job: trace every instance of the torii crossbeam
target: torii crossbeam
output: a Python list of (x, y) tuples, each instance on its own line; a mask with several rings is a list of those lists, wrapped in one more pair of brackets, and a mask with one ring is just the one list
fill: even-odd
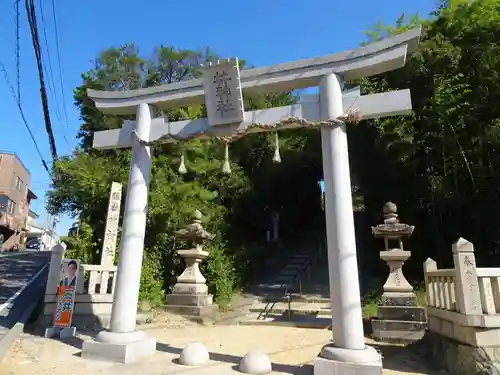
[[(135, 330), (139, 286), (145, 231), (152, 144), (180, 141), (193, 138), (219, 137), (230, 140), (252, 132), (298, 127), (320, 127), (321, 131), (325, 194), (325, 204), (332, 319), (333, 343), (324, 346), (314, 365), (314, 375), (339, 374), (370, 374), (381, 369), (381, 359), (376, 350), (365, 345), (359, 285), (345, 120), (352, 112), (362, 119), (409, 114), (411, 110), (411, 99), (409, 89), (363, 96), (356, 92), (343, 92), (343, 82), (387, 72), (404, 66), (408, 54), (417, 48), (421, 30), (417, 28), (395, 36), (356, 49), (322, 57), (239, 71), (236, 58), (205, 67), (203, 78), (154, 87), (115, 92), (88, 90), (88, 95), (102, 112), (123, 115), (136, 113), (136, 121), (125, 121), (122, 128), (95, 133), (93, 147), (99, 149), (132, 147), (132, 156), (124, 215), (117, 276), (110, 329), (100, 333), (95, 341), (85, 341), (82, 354), (125, 362), (155, 352), (155, 339)], [(242, 96), (246, 94), (294, 90), (319, 85), (319, 95), (314, 95), (298, 104), (276, 108), (244, 112)], [(164, 117), (152, 118), (150, 106), (162, 109), (206, 103), (208, 118), (173, 122)], [(117, 355), (116, 347), (127, 348)]]

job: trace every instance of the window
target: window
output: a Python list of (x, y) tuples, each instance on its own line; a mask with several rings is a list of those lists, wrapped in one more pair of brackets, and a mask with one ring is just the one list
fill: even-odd
[(15, 212), (16, 204), (15, 202), (9, 199), (8, 202), (7, 209), (7, 213), (12, 214)]
[(15, 182), (15, 186), (16, 190), (21, 191), (22, 191), (23, 183), (23, 181), (18, 177), (20, 176), (16, 176)]
[(6, 212), (9, 199), (6, 195), (0, 195), (0, 212)]

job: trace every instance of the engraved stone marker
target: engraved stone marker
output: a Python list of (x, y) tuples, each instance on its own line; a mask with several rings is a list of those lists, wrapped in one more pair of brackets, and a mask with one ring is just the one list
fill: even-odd
[(122, 191), (122, 184), (113, 181), (110, 194), (105, 232), (101, 256), (101, 265), (112, 266), (114, 263), (114, 259), (118, 232), (118, 228)]

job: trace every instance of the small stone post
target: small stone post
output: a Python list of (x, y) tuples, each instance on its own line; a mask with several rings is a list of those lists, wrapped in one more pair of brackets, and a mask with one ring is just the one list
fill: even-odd
[[(380, 252), (381, 259), (385, 261), (389, 268), (389, 275), (383, 287), (384, 292), (378, 310), (378, 317), (372, 321), (373, 334), (374, 338), (386, 341), (393, 341), (412, 342), (422, 338), (425, 328), (425, 309), (417, 306), (416, 296), (412, 287), (403, 275), (402, 267), (405, 261), (410, 258), (411, 252), (403, 249), (403, 238), (407, 238), (413, 233), (414, 227), (399, 222), (396, 204), (389, 202), (383, 206), (384, 223), (371, 228), (373, 235), (384, 240), (385, 250)], [(395, 248), (390, 248), (390, 241), (396, 241), (399, 246)]]
[(66, 244), (63, 242), (52, 247), (51, 252), (51, 256), (45, 291), (43, 314), (39, 318), (39, 322), (44, 329), (50, 326), (51, 327), (55, 303), (55, 296), (56, 296), (59, 283), (62, 260), (64, 257), (66, 249)]
[(453, 260), (456, 273), (456, 298), (457, 308), (460, 313), (468, 315), (482, 315), (482, 310), (476, 265), (473, 244), (463, 238), (459, 238), (457, 242), (453, 246)]
[(177, 239), (190, 241), (193, 247), (191, 249), (179, 250), (178, 253), (185, 261), (186, 267), (182, 274), (177, 278), (177, 282), (173, 289), (172, 293), (166, 297), (167, 303), (167, 310), (188, 316), (212, 316), (214, 311), (213, 296), (208, 293), (208, 288), (205, 277), (200, 273), (199, 264), (208, 256), (208, 252), (202, 249), (202, 244), (205, 239), (212, 240), (215, 236), (204, 230), (201, 221), (202, 215), (200, 211), (196, 210), (194, 214), (194, 219), (192, 224), (187, 225), (185, 229), (182, 229), (176, 232)]
[(427, 306), (434, 306), (436, 297), (435, 292), (434, 285), (431, 285), (430, 280), (429, 282), (428, 272), (436, 271), (438, 268), (437, 269), (437, 264), (433, 259), (429, 258), (424, 262), (424, 279), (426, 291)]
[(45, 295), (56, 295), (60, 277), (62, 260), (64, 256), (66, 248), (66, 243), (61, 243), (54, 246), (51, 251), (51, 258), (49, 267), (49, 271), (47, 279)]

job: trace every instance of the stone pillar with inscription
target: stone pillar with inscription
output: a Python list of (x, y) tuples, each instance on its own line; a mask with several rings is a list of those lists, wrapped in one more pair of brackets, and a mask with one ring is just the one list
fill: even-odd
[(106, 224), (101, 256), (101, 265), (112, 266), (114, 263), (117, 239), (120, 210), (122, 195), (122, 184), (115, 182), (112, 183), (108, 208)]
[(208, 288), (205, 277), (201, 273), (199, 267), (200, 263), (208, 256), (208, 252), (202, 249), (202, 244), (204, 240), (212, 240), (214, 236), (203, 229), (201, 222), (202, 215), (200, 211), (196, 210), (194, 214), (193, 223), (188, 225), (187, 227), (176, 232), (177, 239), (188, 241), (192, 247), (189, 249), (179, 250), (178, 254), (184, 259), (186, 267), (182, 274), (179, 276), (171, 294), (166, 297), (167, 305), (166, 310), (187, 316), (202, 317), (210, 317), (214, 314), (213, 296), (208, 293)]
[[(383, 287), (384, 291), (379, 305), (377, 318), (372, 319), (373, 337), (382, 341), (412, 342), (422, 339), (425, 329), (425, 308), (417, 306), (417, 299), (412, 287), (403, 274), (402, 267), (405, 261), (410, 258), (411, 252), (403, 249), (403, 239), (408, 237), (413, 233), (414, 227), (406, 224), (400, 223), (398, 219), (397, 207), (393, 202), (388, 202), (383, 206), (384, 223), (371, 228), (373, 235), (384, 240), (385, 250), (380, 252), (381, 259), (385, 261), (389, 268), (389, 275)], [(395, 248), (390, 248), (390, 243), (394, 241), (399, 245)]]

